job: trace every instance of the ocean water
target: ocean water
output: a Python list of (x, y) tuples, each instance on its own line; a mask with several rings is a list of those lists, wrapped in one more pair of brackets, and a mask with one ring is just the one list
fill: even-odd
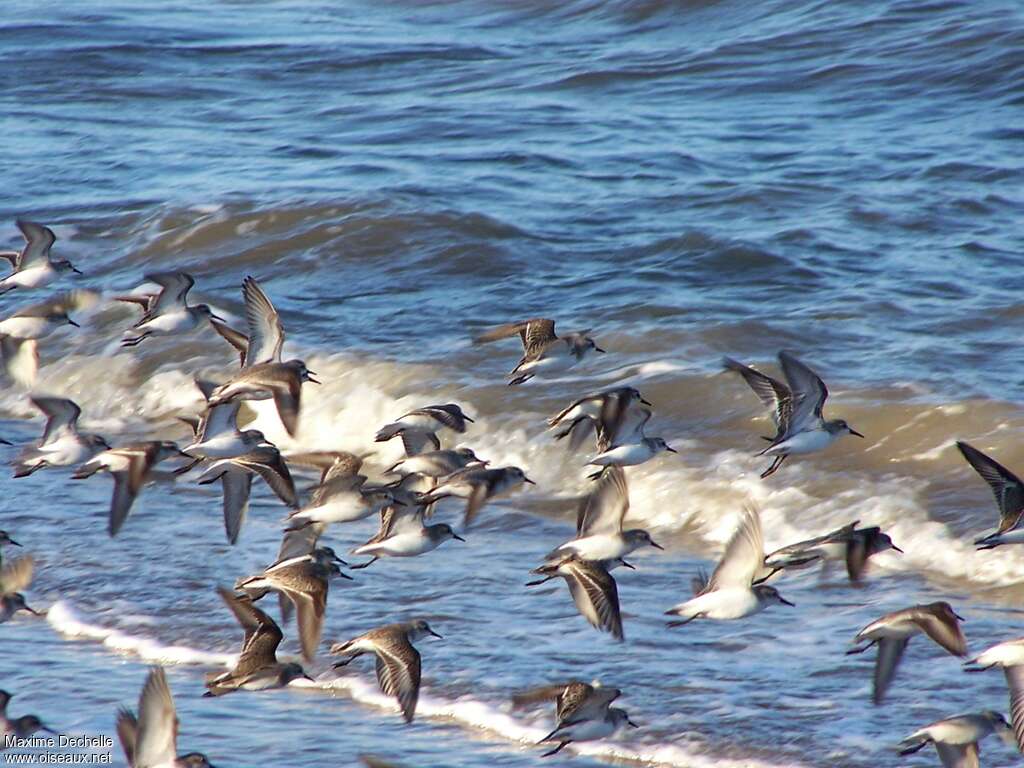
[[(205, 751), (218, 766), (350, 766), (369, 753), (402, 766), (668, 765), (688, 767), (933, 765), (934, 751), (898, 759), (892, 746), (917, 727), (957, 712), (1008, 707), (1001, 674), (963, 675), (959, 662), (923, 640), (912, 642), (885, 706), (870, 705), (872, 655), (843, 655), (855, 632), (884, 611), (945, 598), (964, 616), (972, 652), (1021, 634), (1024, 552), (1012, 547), (975, 553), (970, 540), (995, 526), (992, 495), (952, 446), (961, 438), (1024, 471), (1021, 324), (1024, 314), (1024, 11), (1017, 2), (546, 0), (431, 2), (6, 2), (0, 23), (1, 245), (18, 246), (16, 216), (52, 224), (59, 252), (87, 274), (62, 282), (115, 293), (135, 287), (147, 271), (184, 268), (198, 279), (193, 296), (237, 317), (243, 276), (257, 276), (284, 316), (287, 356), (302, 356), (325, 384), (307, 388), (297, 441), (261, 408), (255, 423), (285, 449), (376, 450), (367, 467), (376, 476), (397, 457), (398, 446), (373, 444), (375, 429), (414, 406), (456, 400), (477, 420), (459, 440), (496, 463), (522, 465), (539, 485), (487, 507), (467, 537), (418, 559), (382, 562), (331, 589), (323, 647), (385, 622), (422, 615), (446, 639), (422, 642), (424, 684), (417, 720), (407, 727), (374, 685), (371, 663), (356, 662), (333, 684), (204, 700), (202, 677), (230, 662), (242, 634), (213, 591), (273, 560), (285, 511), (260, 483), (238, 546), (225, 544), (216, 489), (166, 481), (147, 487), (117, 539), (105, 535), (110, 480), (73, 481), (60, 469), (4, 482), (0, 523), (38, 559), (29, 602), (50, 610), (46, 620), (20, 615), (0, 628), (0, 687), (15, 693), (11, 714), (35, 713), (65, 734), (111, 735), (118, 706), (134, 706), (149, 664), (165, 663), (181, 719), (180, 748)], [(637, 572), (617, 571), (627, 640), (619, 645), (577, 616), (563, 583), (527, 591), (528, 568), (573, 532), (574, 499), (587, 488), (585, 458), (552, 441), (543, 421), (581, 393), (631, 382), (657, 407), (650, 429), (679, 449), (630, 472), (631, 517), (668, 549), (636, 554)], [(106, 300), (42, 344), (38, 391), (72, 397), (83, 405), (83, 426), (115, 440), (186, 437), (178, 418), (199, 408), (192, 377), (223, 378), (237, 359), (212, 331), (118, 349), (133, 312)], [(761, 507), (769, 549), (855, 521), (882, 526), (907, 553), (878, 556), (863, 586), (811, 569), (776, 583), (792, 602), (743, 621), (665, 629), (663, 611), (683, 599), (698, 568), (712, 566), (747, 499)], [(805, 358), (830, 384), (829, 410), (866, 434), (758, 480), (764, 415), (743, 382), (719, 371), (723, 354), (767, 367), (783, 347)], [(615, 685), (639, 729), (541, 761), (536, 741), (553, 727), (551, 711), (510, 712), (512, 691), (572, 677)], [(514, 342), (475, 348), (469, 338), (492, 323), (544, 315), (563, 328), (590, 327), (607, 353), (556, 379), (507, 388), (503, 375), (519, 357)], [(0, 434), (18, 444), (34, 441), (43, 426), (20, 387), (0, 390)], [(372, 535), (373, 520), (329, 530), (325, 541), (344, 551)], [(1018, 765), (1019, 757), (994, 739), (983, 747), (986, 766)], [(36, 297), (0, 296), (0, 316)], [(285, 626), (284, 655), (298, 653), (293, 630)], [(459, 520), (459, 505), (443, 504), (441, 520)], [(311, 670), (330, 678), (325, 652)]]

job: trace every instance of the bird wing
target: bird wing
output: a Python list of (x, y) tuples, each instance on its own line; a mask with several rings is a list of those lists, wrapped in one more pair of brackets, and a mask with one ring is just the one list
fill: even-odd
[(623, 640), (623, 630), (616, 582), (601, 563), (590, 561), (576, 561), (571, 569), (571, 576), (567, 581), (574, 601), (581, 614), (596, 628), (610, 633), (618, 640)]
[(911, 619), (925, 634), (951, 654), (962, 657), (967, 655), (967, 640), (956, 618), (951, 616), (938, 616), (929, 611), (922, 611), (913, 613)]
[(1019, 750), (1024, 751), (1024, 666), (1005, 666), (1004, 673), (1009, 690), (1010, 710), (1013, 729)]
[(622, 524), (629, 508), (628, 488), (624, 468), (612, 465), (603, 471), (593, 491), (581, 500), (577, 514), (577, 536), (587, 536), (603, 533), (616, 533), (622, 531)]
[(187, 273), (178, 271), (168, 271), (170, 272), (152, 273), (145, 276), (146, 281), (160, 285), (162, 290), (150, 304), (140, 320), (136, 323), (136, 327), (158, 316), (174, 309), (180, 309), (186, 306), (186, 298), (195, 281), (193, 277)]
[(964, 457), (976, 471), (989, 485), (994, 495), (1000, 512), (999, 534), (1005, 533), (1018, 525), (1024, 512), (1024, 485), (1016, 475), (991, 458), (967, 443), (959, 440), (957, 446)]
[(823, 406), (828, 396), (828, 390), (821, 378), (807, 366), (783, 350), (779, 355), (779, 360), (793, 397), (793, 407), (791, 419), (788, 425), (787, 435), (804, 429), (814, 420), (821, 419)]
[(243, 365), (247, 367), (265, 362), (281, 362), (281, 351), (285, 337), (284, 331), (277, 311), (270, 300), (254, 278), (247, 276), (243, 282), (243, 296), (245, 303), (245, 313), (248, 329), (248, 342)]
[(16, 266), (16, 270), (22, 270), (47, 264), (49, 260), (49, 252), (56, 239), (54, 232), (48, 227), (37, 223), (24, 220), (17, 220), (16, 224), (26, 241), (26, 246), (20, 253)]
[(793, 403), (793, 394), (787, 386), (779, 381), (737, 361), (727, 357), (724, 361), (724, 368), (739, 373), (765, 406), (771, 410), (773, 421), (776, 426), (777, 432), (773, 442), (783, 436), (786, 432), (791, 419)]
[(133, 463), (126, 472), (111, 472), (114, 482), (114, 486), (108, 518), (108, 534), (113, 537), (117, 535), (124, 523), (142, 485), (142, 481), (133, 481)]
[(510, 323), (496, 327), (476, 337), (473, 343), (485, 343), (518, 335), (520, 336), (526, 356), (529, 357), (531, 350), (544, 345), (557, 338), (554, 331), (555, 323), (552, 319), (535, 318), (528, 320)]
[(296, 374), (288, 377), (282, 382), (274, 382), (270, 387), (273, 393), (273, 399), (282, 423), (290, 436), (295, 437), (298, 423), (300, 404), (302, 381)]
[(297, 506), (297, 495), (292, 477), (284, 460), (276, 448), (268, 447), (261, 447), (256, 450), (233, 459), (234, 463), (248, 471), (258, 473), (267, 483), (278, 497), (287, 505), (293, 507)]
[(389, 642), (377, 642), (376, 647), (376, 674), (381, 691), (386, 695), (397, 697), (405, 722), (412, 722), (418, 699), (421, 675), (421, 658), (418, 652), (404, 636), (399, 638), (389, 638)]
[(34, 383), (37, 375), (39, 363), (38, 342), (33, 339), (18, 339), (10, 336), (0, 337), (0, 355), (3, 359), (4, 369), (8, 377), (17, 383), (25, 387), (31, 387)]
[(597, 422), (598, 448), (602, 452), (616, 446), (638, 442), (644, 438), (644, 429), (653, 414), (650, 409), (638, 405), (633, 401), (620, 398), (606, 398), (602, 403)]
[(31, 583), (34, 567), (34, 559), (30, 554), (6, 562), (0, 570), (0, 595), (6, 595), (21, 592)]
[(313, 661), (320, 641), (326, 605), (328, 588), (326, 580), (322, 578), (312, 578), (303, 584), (301, 589), (282, 586), (281, 590), (291, 599), (296, 608), (298, 626), (303, 657), (308, 661)]
[(513, 695), (512, 700), (513, 709), (520, 709), (551, 701), (558, 701), (569, 687), (578, 685), (590, 687), (585, 683), (574, 681), (570, 682), (540, 686), (523, 691)]
[(622, 693), (618, 688), (595, 686), (583, 683), (574, 683), (566, 686), (558, 701), (556, 712), (559, 726), (571, 724), (589, 720), (603, 720), (611, 703)]
[(846, 546), (846, 565), (848, 576), (851, 581), (859, 581), (862, 577), (866, 569), (868, 559), (871, 555), (871, 551), (868, 540), (864, 537), (860, 536), (854, 536), (847, 541)]
[(410, 412), (400, 417), (399, 421), (409, 416), (428, 416), (435, 419), (445, 426), (457, 432), (462, 433), (466, 431), (466, 419), (459, 406), (455, 404), (445, 404), (428, 406)]
[(126, 708), (121, 708), (118, 712), (116, 722), (116, 731), (126, 758), (126, 767), (132, 768), (136, 765), (134, 757), (136, 748), (138, 724), (134, 714)]
[(33, 405), (46, 415), (47, 419), (40, 445), (45, 445), (67, 431), (75, 432), (81, 411), (78, 405), (69, 399), (53, 397), (32, 397), (30, 399)]
[(964, 745), (951, 744), (940, 742), (934, 742), (935, 747), (944, 768), (980, 768), (978, 743), (972, 743)]
[(140, 695), (138, 710), (138, 718), (134, 753), (135, 763), (140, 768), (169, 765), (173, 764), (177, 757), (176, 745), (178, 722), (175, 711), (175, 707), (165, 674), (161, 667), (155, 667), (149, 674)]
[(741, 515), (738, 526), (727, 543), (724, 553), (706, 587), (707, 591), (732, 587), (749, 587), (761, 569), (764, 560), (763, 543), (763, 535), (760, 516), (757, 510), (751, 507), (746, 507)]
[(401, 438), (405, 452), (407, 457), (411, 457), (430, 450), (440, 450), (440, 440), (434, 432), (427, 432), (412, 430), (403, 430), (401, 433)]
[(495, 481), (489, 474), (486, 478), (475, 484), (467, 500), (467, 504), (464, 512), (463, 527), (468, 528), (491, 495), (494, 487)]
[(223, 495), (223, 515), (226, 535), (230, 544), (236, 544), (242, 526), (248, 512), (252, 481), (252, 474), (246, 471), (230, 469), (221, 475)]
[(909, 638), (881, 638), (878, 642), (878, 653), (874, 669), (874, 677), (873, 700), (875, 704), (880, 704), (894, 676), (897, 667), (901, 660)]
[(276, 650), (283, 637), (280, 628), (268, 615), (254, 605), (249, 598), (237, 595), (222, 587), (217, 587), (218, 592), (245, 632), (242, 649), (235, 667), (235, 674), (240, 676), (272, 664), (276, 664)]
[(211, 317), (210, 322), (216, 332), (238, 352), (240, 357), (240, 364), (244, 365), (249, 346), (249, 341), (247, 336), (243, 333), (233, 328), (222, 321)]

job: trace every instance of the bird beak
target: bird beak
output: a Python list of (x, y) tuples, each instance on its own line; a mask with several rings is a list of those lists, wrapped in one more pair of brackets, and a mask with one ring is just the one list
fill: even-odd
[(8, 539), (8, 543), (15, 546), (21, 547), (22, 545), (14, 540), (9, 538)]
[(451, 538), (464, 542), (467, 541), (462, 537), (457, 534), (453, 533)]
[(631, 720), (627, 718), (626, 721), (629, 726), (635, 728), (639, 728), (640, 726)]
[(632, 570), (636, 570), (635, 566), (634, 566), (626, 561), (625, 560), (621, 560), (621, 565)]
[(338, 575), (343, 578), (345, 579), (352, 580), (354, 581), (353, 577), (349, 575), (339, 571)]
[(678, 451), (669, 446), (666, 445), (666, 451), (668, 451), (674, 453), (678, 453)]
[(463, 417), (465, 421), (472, 423), (475, 423), (474, 419), (463, 413)]
[(39, 612), (25, 604), (24, 606), (25, 610), (36, 616), (42, 617), (46, 613)]
[(962, 622), (966, 622), (966, 619), (958, 614), (957, 615), (954, 611), (953, 614), (956, 618), (957, 619)]
[(77, 275), (81, 275), (85, 274), (83, 272), (72, 265), (69, 265), (71, 270)]
[(442, 636), (432, 630), (428, 630), (430, 635), (431, 635), (439, 639), (444, 639)]
[(343, 565), (347, 567), (348, 563), (336, 555), (333, 558), (333, 562)]
[(406, 503), (396, 498), (392, 498), (391, 503), (396, 506), (404, 506), (402, 507), (408, 506)]
[(312, 383), (317, 384), (321, 384), (322, 382), (314, 378), (315, 373), (307, 370), (306, 375), (307, 380)]
[(537, 485), (534, 481), (526, 477), (524, 477), (524, 482), (534, 485)]
[(82, 327), (76, 322), (70, 318), (68, 318), (67, 323), (72, 326), (78, 328)]
[(210, 313), (210, 317), (221, 322), (227, 322), (224, 318), (216, 314), (211, 311)]
[(899, 553), (903, 554), (905, 552), (904, 551), (895, 545), (891, 545), (891, 549)]
[(642, 404), (650, 406), (652, 406), (652, 403), (640, 396), (639, 400)]
[(664, 550), (665, 548), (661, 545), (652, 540), (651, 539), (650, 544), (651, 546), (660, 550)]
[(595, 346), (594, 349), (595, 352), (602, 353), (602, 354), (606, 352), (605, 350), (599, 347)]
[(866, 437), (864, 435), (851, 428), (849, 428), (849, 433), (852, 435), (857, 436), (862, 438)]
[(795, 603), (791, 602), (780, 596), (778, 598), (781, 603), (791, 607), (796, 607)]
[[(312, 682), (315, 682), (314, 678), (303, 672), (302, 677), (302, 678), (306, 679)], [(210, 767), (213, 768), (213, 766)]]
[(41, 724), (40, 729), (41, 730), (51, 733), (55, 735), (62, 735), (57, 731), (47, 726)]

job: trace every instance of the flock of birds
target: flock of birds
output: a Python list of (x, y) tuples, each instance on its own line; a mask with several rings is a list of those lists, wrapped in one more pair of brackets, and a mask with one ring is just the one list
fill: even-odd
[[(115, 537), (125, 524), (137, 498), (163, 461), (177, 462), (173, 475), (193, 473), (198, 483), (222, 483), (225, 536), (234, 545), (244, 525), (254, 478), (260, 477), (289, 510), (278, 555), (263, 571), (216, 590), (245, 635), (234, 667), (206, 678), (207, 697), (277, 688), (308, 676), (302, 664), (277, 659), (283, 629), (258, 604), (269, 593), (277, 593), (282, 626), (294, 615), (302, 660), (310, 663), (319, 650), (331, 579), (353, 577), (340, 568), (365, 569), (382, 558), (420, 556), (450, 540), (465, 541), (450, 524), (428, 522), (445, 499), (465, 500), (460, 531), (465, 534), (487, 503), (533, 483), (519, 466), (494, 467), (467, 447), (444, 447), (441, 437), (464, 434), (473, 419), (455, 403), (428, 405), (405, 414), (376, 432), (376, 442), (400, 439), (406, 455), (374, 483), (361, 473), (364, 457), (345, 452), (282, 453), (259, 430), (239, 428), (240, 407), (246, 401), (271, 400), (287, 433), (296, 435), (305, 383), (319, 383), (302, 360), (281, 360), (285, 334), (275, 306), (253, 277), (242, 281), (246, 328), (237, 330), (206, 305), (187, 302), (194, 278), (180, 271), (145, 276), (158, 290), (116, 297), (143, 310), (121, 344), (134, 348), (152, 337), (179, 334), (209, 325), (238, 352), (240, 365), (217, 382), (195, 380), (206, 406), (200, 415), (184, 417), (194, 434), (186, 446), (167, 440), (117, 443), (79, 429), (80, 406), (67, 399), (36, 394), (29, 399), (47, 418), (41, 440), (22, 449), (15, 462), (16, 479), (47, 468), (73, 467), (75, 480), (105, 472), (114, 479), (107, 531)], [(614, 569), (634, 567), (625, 559), (640, 547), (662, 548), (645, 529), (624, 527), (629, 510), (628, 470), (673, 450), (662, 438), (646, 436), (652, 406), (635, 387), (620, 386), (581, 397), (547, 422), (555, 437), (576, 450), (594, 440), (592, 488), (579, 502), (575, 537), (550, 551), (528, 587), (562, 577), (580, 614), (593, 626), (622, 642), (624, 633)], [(872, 555), (900, 550), (879, 527), (859, 527), (859, 521), (766, 554), (760, 514), (748, 505), (711, 576), (696, 576), (691, 597), (666, 611), (674, 628), (699, 620), (740, 620), (774, 605), (793, 606), (767, 580), (810, 565), (842, 562), (851, 581), (862, 579)], [(740, 375), (770, 411), (777, 430), (759, 453), (772, 460), (761, 477), (775, 474), (789, 457), (821, 451), (846, 435), (862, 436), (842, 420), (823, 417), (828, 388), (814, 371), (791, 354), (778, 353), (784, 382), (729, 358), (724, 368)], [(933, 744), (947, 768), (978, 766), (978, 741), (995, 733), (1024, 749), (1024, 641), (1024, 637), (993, 646), (967, 663), (968, 671), (1002, 667), (1009, 687), (1012, 726), (996, 711), (957, 715), (926, 726), (900, 742), (903, 755)], [(960, 617), (946, 601), (913, 606), (882, 616), (857, 633), (850, 654), (877, 647), (872, 701), (881, 705), (910, 638), (922, 634), (956, 657), (968, 655)], [(414, 643), (437, 634), (424, 620), (385, 624), (329, 648), (339, 668), (366, 654), (373, 654), (380, 691), (395, 698), (405, 722), (414, 720), (421, 680), (421, 656)], [(555, 701), (556, 726), (543, 740), (550, 756), (574, 742), (606, 738), (635, 723), (616, 703), (621, 690), (574, 680), (529, 690), (513, 697), (516, 708)], [(137, 713), (119, 711), (116, 729), (130, 767), (209, 766), (202, 753), (177, 754), (175, 705), (162, 668), (153, 668), (143, 686)], [(72, 291), (19, 310), (0, 321), (0, 343), (5, 369), (12, 380), (31, 387), (38, 361), (37, 341), (65, 325), (77, 325), (68, 313), (99, 298), (86, 291)], [(498, 327), (476, 338), (481, 344), (519, 337), (525, 352), (508, 377), (510, 386), (565, 370), (600, 349), (586, 330), (557, 336), (552, 319), (534, 319)], [(1000, 511), (999, 529), (975, 542), (983, 549), (1024, 541), (1024, 485), (1011, 471), (962, 441), (962, 455), (993, 489)], [(0, 282), (0, 293), (44, 287), (75, 267), (50, 255), (56, 236), (45, 226), (19, 220), (26, 243), (19, 253), (4, 254), (15, 270)], [(39, 615), (23, 597), (33, 576), (33, 557), (27, 555), (0, 562), (0, 624), (21, 611)], [(319, 541), (329, 526), (378, 517), (379, 532), (352, 552), (370, 559), (350, 566)], [(48, 728), (35, 715), (7, 716), (10, 694), (0, 690), (0, 725), (4, 734), (21, 739)], [(301, 504), (290, 468), (314, 469), (321, 477), (307, 504)], [(0, 531), (0, 548), (21, 546), (6, 532)]]

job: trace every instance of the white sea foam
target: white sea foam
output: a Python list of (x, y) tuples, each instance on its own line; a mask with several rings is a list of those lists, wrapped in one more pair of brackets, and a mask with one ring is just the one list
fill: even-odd
[[(46, 618), (49, 624), (66, 637), (94, 640), (115, 651), (135, 655), (146, 661), (168, 664), (185, 664), (234, 666), (237, 655), (202, 651), (184, 646), (164, 645), (153, 639), (90, 623), (79, 615), (73, 606), (66, 601), (58, 601), (48, 610)], [(154, 623), (147, 619), (146, 623)]]

